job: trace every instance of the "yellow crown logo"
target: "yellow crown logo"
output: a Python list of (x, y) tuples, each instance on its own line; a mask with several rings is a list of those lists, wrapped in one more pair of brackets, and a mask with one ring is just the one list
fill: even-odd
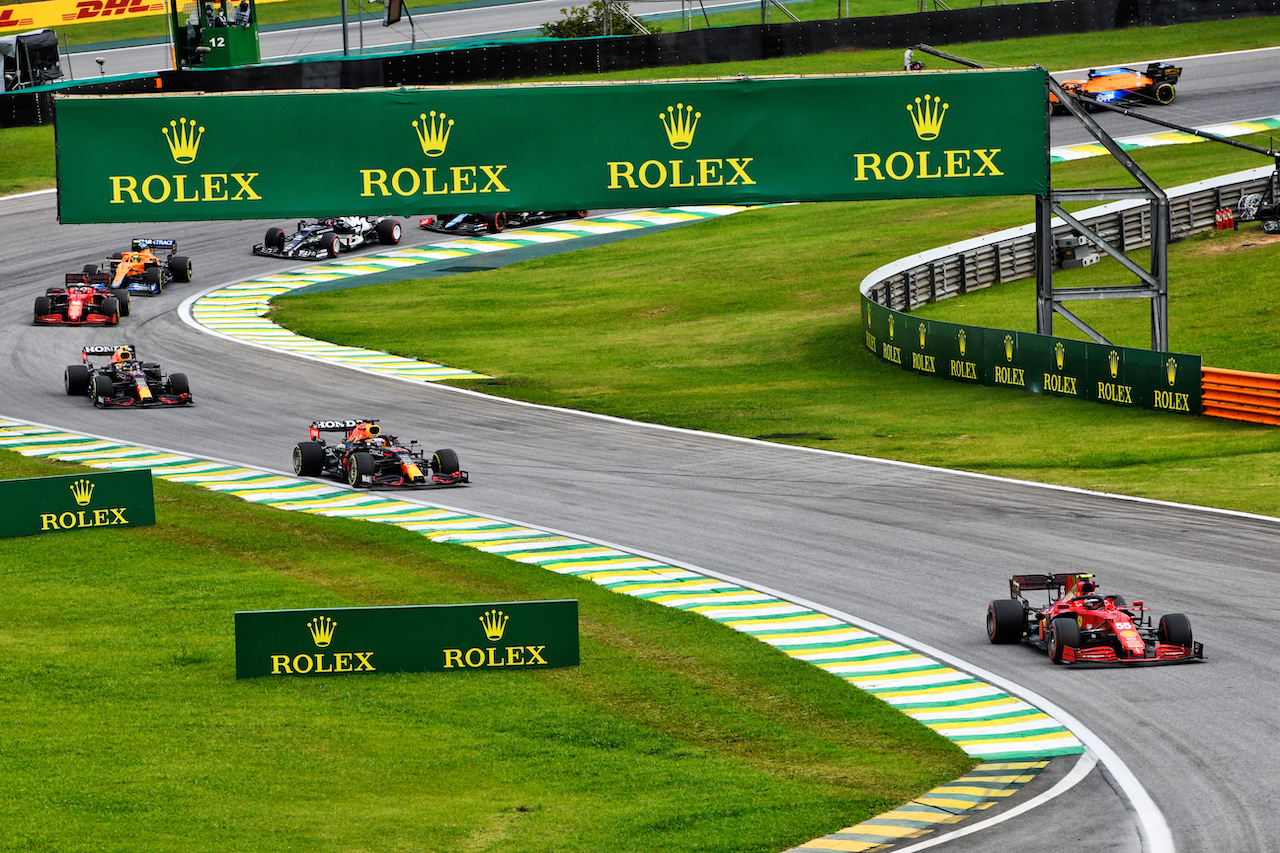
[(94, 483), (85, 479), (76, 480), (76, 481), (69, 487), (77, 504), (82, 507), (87, 506), (90, 502), (92, 493), (94, 489)]
[(659, 119), (663, 123), (670, 145), (675, 149), (686, 149), (692, 144), (698, 121), (701, 116), (700, 112), (694, 112), (692, 105), (677, 104), (675, 108), (668, 106), (665, 113), (659, 113)]
[(895, 332), (894, 331), (894, 317), (891, 313), (889, 316), (889, 322), (888, 326), (890, 339), (894, 339)]
[(939, 136), (942, 123), (949, 105), (941, 102), (940, 96), (925, 95), (923, 100), (919, 97), (915, 98), (914, 104), (908, 104), (906, 108), (911, 114), (913, 126), (919, 139), (927, 141), (935, 139)]
[(1004, 339), (1004, 345), (1006, 360), (1008, 361), (1012, 361), (1014, 348), (1014, 341), (1011, 335), (1006, 335)]
[(180, 164), (188, 164), (193, 162), (196, 158), (201, 139), (205, 128), (201, 126), (197, 127), (195, 120), (189, 120), (183, 117), (176, 121), (171, 120), (168, 127), (162, 127), (162, 132), (166, 137), (173, 159)]
[(495, 642), (502, 638), (509, 618), (501, 610), (491, 610), (485, 612), (479, 619), (488, 640)]
[(1111, 378), (1114, 379), (1117, 377), (1118, 373), (1119, 355), (1114, 349), (1108, 352), (1108, 362)]
[(446, 113), (433, 111), (428, 114), (420, 114), (420, 119), (412, 122), (424, 154), (430, 157), (439, 157), (444, 153), (447, 146), (452, 127), (455, 123), (453, 119), (447, 119)]
[(327, 648), (331, 642), (338, 623), (328, 616), (314, 617), (307, 625), (317, 648)]
[(1054, 348), (1056, 365), (1058, 370), (1062, 370), (1064, 366), (1065, 354), (1065, 349), (1062, 342), (1056, 343)]
[(1167, 361), (1165, 367), (1166, 378), (1169, 385), (1172, 386), (1175, 384), (1178, 366), (1176, 359), (1170, 357)]
[(963, 358), (966, 354), (967, 344), (967, 332), (962, 328), (957, 334), (960, 354)]

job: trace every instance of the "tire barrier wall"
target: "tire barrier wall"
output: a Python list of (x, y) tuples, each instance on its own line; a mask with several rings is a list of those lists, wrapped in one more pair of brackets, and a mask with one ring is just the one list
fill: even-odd
[[(1220, 416), (1220, 411), (1232, 411), (1237, 417), (1254, 409), (1241, 400), (1231, 401), (1235, 408), (1203, 403), (1202, 367), (1199, 356), (1111, 346), (1035, 334), (922, 320), (908, 316), (917, 307), (1000, 283), (1034, 276), (1035, 225), (1026, 225), (923, 252), (881, 267), (866, 277), (860, 285), (865, 346), (881, 358), (911, 371), (976, 384), (1006, 387), (1131, 407)], [(1264, 192), (1277, 178), (1276, 168), (1267, 166), (1170, 189), (1171, 230), (1175, 239), (1214, 228), (1218, 209), (1237, 204), (1243, 195)], [(1142, 200), (1126, 200), (1079, 212), (1076, 216), (1112, 244), (1128, 252), (1150, 246), (1150, 208)], [(1054, 218), (1054, 242), (1074, 235), (1073, 228)]]
[(1227, 369), (1203, 367), (1202, 371), (1203, 413), (1210, 416), (1280, 426), (1280, 376)]
[[(163, 71), (156, 76), (71, 86), (56, 91), (70, 94), (121, 94), (146, 91), (230, 91), (460, 84), (703, 63), (742, 61), (804, 55), (838, 49), (896, 49), (920, 42), (952, 44), (1250, 16), (1280, 14), (1280, 0), (1056, 0), (898, 15), (717, 28), (640, 36), (496, 43), (460, 49), (406, 53), (388, 56), (317, 60), (214, 70)], [(53, 92), (0, 94), (0, 128), (51, 122)]]

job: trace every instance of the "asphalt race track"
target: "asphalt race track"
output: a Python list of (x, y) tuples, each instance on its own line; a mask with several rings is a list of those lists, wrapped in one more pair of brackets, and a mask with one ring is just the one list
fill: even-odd
[[(53, 194), (0, 199), (0, 325), (5, 366), (0, 373), (0, 415), (284, 471), (312, 418), (378, 417), (390, 432), (455, 449), (473, 481), (468, 488), (410, 496), (618, 544), (734, 577), (883, 625), (1024, 686), (1066, 710), (1112, 748), (1152, 795), (1181, 851), (1266, 851), (1280, 834), (1271, 778), (1280, 761), (1276, 608), (1279, 521), (1141, 502), (629, 423), (519, 405), (433, 386), (407, 384), (242, 346), (192, 329), (181, 321), (176, 307), (194, 293), (290, 264), (249, 254), (271, 222), (66, 226), (56, 223)], [(1010, 573), (1084, 569), (1096, 572), (1103, 589), (1146, 600), (1156, 613), (1187, 612), (1209, 660), (1197, 665), (1118, 670), (1057, 668), (1028, 647), (991, 647), (982, 630), (986, 602), (1005, 594)], [(116, 330), (31, 327), (32, 299), (64, 274), (125, 248), (134, 236), (173, 237), (195, 264), (195, 280), (155, 298), (134, 297), (132, 314)], [(1137, 851), (1141, 848), (1135, 816), (1107, 773), (1095, 769), (1080, 786), (1031, 813), (939, 848), (954, 851), (1030, 848), (1051, 851)], [(197, 406), (178, 410), (102, 411), (62, 391), (62, 368), (79, 360), (80, 346), (135, 343), (141, 356), (188, 375)], [(1033, 794), (1069, 768), (1067, 759), (1027, 789)], [(444, 240), (406, 225), (406, 244)], [(1167, 113), (1194, 107), (1196, 101), (1182, 90)], [(1256, 107), (1215, 121), (1280, 112)]]
[[(1147, 61), (1170, 61), (1183, 66), (1183, 72), (1176, 86), (1177, 96), (1171, 105), (1137, 108), (1135, 112), (1155, 118), (1197, 128), (1230, 121), (1280, 114), (1280, 90), (1277, 90), (1275, 69), (1280, 65), (1280, 46), (1249, 51), (1181, 59), (1157, 56), (1123, 62), (1125, 66), (1144, 69)], [(1091, 114), (1106, 131), (1116, 137), (1168, 132), (1167, 128), (1104, 110), (1099, 110)], [(1065, 115), (1050, 118), (1051, 145), (1060, 146), (1092, 141), (1092, 137), (1078, 121)], [(1052, 74), (1056, 80), (1085, 78), (1087, 69)], [(937, 67), (951, 64), (935, 59)], [(992, 45), (993, 53), (999, 45)]]

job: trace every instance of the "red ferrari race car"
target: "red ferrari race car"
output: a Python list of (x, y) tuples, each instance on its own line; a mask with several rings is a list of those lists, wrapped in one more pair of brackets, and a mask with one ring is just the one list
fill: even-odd
[[(384, 433), (376, 420), (366, 419), (315, 421), (310, 425), (309, 440), (296, 444), (293, 453), (293, 469), (297, 475), (306, 477), (327, 474), (341, 479), (354, 488), (378, 488), (395, 487), (421, 489), (457, 486), (470, 482), (468, 473), (459, 469), (456, 453), (448, 449), (436, 450), (428, 460), (413, 440), (406, 446), (395, 436)], [(327, 432), (341, 432), (343, 440), (330, 444), (321, 436)]]
[[(994, 600), (989, 604), (986, 617), (987, 636), (992, 643), (1015, 643), (1025, 641), (1046, 651), (1053, 663), (1078, 663), (1144, 665), (1191, 662), (1203, 659), (1203, 645), (1194, 641), (1188, 617), (1179, 613), (1163, 615), (1154, 626), (1143, 601), (1128, 603), (1119, 595), (1098, 595), (1092, 574), (1054, 574), (1050, 575), (1016, 575), (1010, 579), (1010, 598)], [(1048, 604), (1041, 607), (1031, 605), (1022, 593), (1037, 590), (1047, 590)]]
[[(70, 396), (89, 396), (95, 406), (100, 408), (166, 406), (188, 405), (193, 402), (185, 373), (162, 374), (159, 363), (137, 361), (135, 348), (131, 345), (109, 346), (87, 346), (82, 349), (82, 364), (68, 366), (64, 372), (65, 392)], [(95, 367), (89, 358), (96, 355), (109, 355), (109, 363), (101, 367)]]
[[(1176, 95), (1175, 85), (1179, 79), (1182, 69), (1169, 63), (1153, 62), (1143, 71), (1126, 67), (1117, 67), (1090, 70), (1086, 79), (1062, 81), (1061, 85), (1066, 90), (1089, 101), (1105, 104), (1155, 104), (1166, 105), (1172, 103)], [(1049, 97), (1051, 113), (1060, 114), (1068, 112), (1052, 92)]]
[(45, 295), (36, 297), (34, 305), (34, 325), (117, 325), (121, 316), (129, 315), (129, 298), (127, 292), (118, 296), (105, 289), (110, 285), (110, 276), (106, 274), (66, 273), (64, 288), (47, 288)]
[(522, 227), (549, 222), (585, 218), (590, 213), (586, 209), (573, 211), (529, 211), (489, 213), (433, 214), (420, 218), (420, 228), (441, 233), (457, 233), (474, 234), (483, 232), (492, 233), (499, 233), (510, 227)]

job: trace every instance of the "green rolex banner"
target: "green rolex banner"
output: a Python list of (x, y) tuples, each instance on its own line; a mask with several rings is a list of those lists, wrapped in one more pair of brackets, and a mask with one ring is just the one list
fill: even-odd
[(455, 605), (430, 605), (235, 612), (236, 678), (481, 670), (524, 671), (579, 665), (578, 611), (576, 599)]
[(85, 529), (107, 529), (155, 524), (152, 472), (148, 470), (94, 473), (35, 478), (0, 480), (0, 506), (7, 508), (0, 518), (0, 538)]
[(882, 360), (914, 372), (959, 381), (1123, 406), (1199, 415), (1202, 411), (1201, 356), (1144, 350), (1007, 330), (963, 325), (923, 319), (886, 308), (862, 296), (863, 345)]
[(67, 223), (118, 222), (610, 208), (638, 206), (1043, 194), (1048, 189), (1047, 76), (1041, 68), (899, 74), (376, 90), (56, 98), (56, 130), (60, 221)]

